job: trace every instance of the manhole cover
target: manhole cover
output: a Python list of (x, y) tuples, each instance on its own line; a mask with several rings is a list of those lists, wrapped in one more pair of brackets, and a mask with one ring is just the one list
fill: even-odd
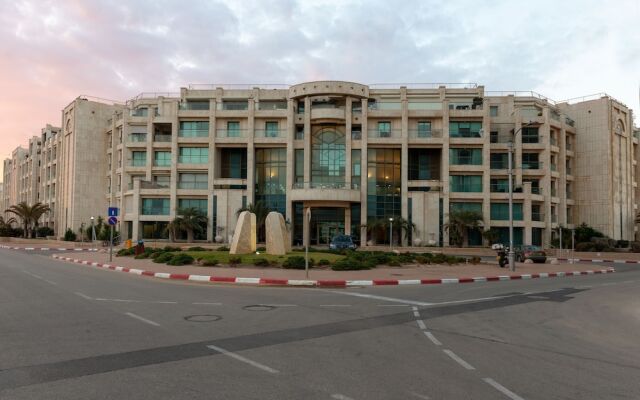
[(257, 304), (259, 305), (250, 305), (243, 307), (244, 310), (251, 311), (268, 311), (272, 310), (276, 308), (275, 306), (267, 305), (261, 305)]
[(202, 315), (192, 315), (184, 317), (185, 321), (196, 322), (214, 322), (219, 320), (223, 318), (222, 317), (217, 315), (204, 314)]

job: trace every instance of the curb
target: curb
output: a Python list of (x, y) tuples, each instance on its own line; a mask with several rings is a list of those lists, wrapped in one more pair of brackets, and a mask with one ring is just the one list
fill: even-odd
[(603, 263), (610, 263), (633, 264), (640, 264), (640, 261), (634, 260), (624, 260), (602, 259), (594, 259), (572, 258), (574, 259), (568, 258), (557, 258), (558, 261), (567, 261), (580, 262)]
[(97, 248), (68, 248), (46, 247), (37, 248), (33, 247), (17, 247), (2, 245), (0, 245), (0, 248), (7, 249), (15, 250), (36, 251), (49, 251), (53, 250), (58, 251), (85, 251), (96, 252), (100, 250)]
[(143, 276), (148, 276), (156, 278), (205, 282), (243, 284), (266, 286), (293, 286), (316, 287), (351, 287), (397, 285), (419, 285), (442, 284), (487, 282), (530, 279), (563, 277), (612, 273), (616, 270), (611, 267), (599, 270), (542, 273), (514, 275), (506, 275), (483, 277), (422, 279), (406, 280), (300, 280), (269, 278), (255, 278), (229, 277), (168, 273), (163, 273), (119, 266), (59, 256), (55, 253), (52, 258), (78, 264), (96, 267)]

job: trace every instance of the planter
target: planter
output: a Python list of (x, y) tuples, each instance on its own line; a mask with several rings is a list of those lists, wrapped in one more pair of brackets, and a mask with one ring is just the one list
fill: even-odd
[(222, 243), (224, 238), (220, 235), (216, 235), (214, 239), (216, 243)]

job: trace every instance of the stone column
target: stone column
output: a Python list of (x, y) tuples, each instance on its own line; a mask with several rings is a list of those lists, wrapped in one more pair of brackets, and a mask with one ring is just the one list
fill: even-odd
[[(408, 167), (409, 169), (408, 160), (408, 139), (409, 135), (408, 128), (408, 112), (407, 87), (400, 87), (401, 107), (401, 140), (402, 138), (401, 147), (401, 217), (408, 220)], [(407, 246), (407, 240), (401, 231), (399, 242), (401, 246)]]
[[(368, 100), (365, 98), (361, 100), (362, 104), (361, 139), (361, 184), (360, 188), (361, 210), (361, 219), (360, 223), (368, 221), (367, 206), (368, 180)], [(366, 246), (367, 238), (367, 232), (366, 228), (362, 227), (360, 232), (361, 236), (361, 246)]]

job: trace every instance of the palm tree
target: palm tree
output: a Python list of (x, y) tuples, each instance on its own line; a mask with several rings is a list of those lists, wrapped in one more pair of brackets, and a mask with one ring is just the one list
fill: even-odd
[(250, 204), (237, 210), (236, 214), (237, 216), (244, 211), (248, 211), (256, 215), (256, 228), (258, 237), (258, 241), (264, 241), (265, 237), (264, 227), (267, 215), (272, 210), (267, 207), (263, 201), (258, 201), (253, 204)]
[(24, 236), (25, 238), (29, 237), (32, 230), (32, 225), (38, 226), (38, 223), (43, 214), (50, 211), (49, 206), (38, 202), (31, 206), (30, 206), (25, 202), (20, 202), (19, 204), (11, 206), (11, 207), (5, 210), (5, 212), (15, 214), (22, 222), (24, 230)]
[(457, 210), (449, 212), (449, 221), (444, 225), (444, 229), (448, 231), (450, 239), (457, 247), (464, 247), (468, 241), (468, 233), (469, 229), (478, 229), (483, 221), (483, 217), (482, 214), (476, 211)]
[(194, 238), (194, 233), (201, 233), (205, 230), (208, 223), (207, 217), (199, 208), (192, 207), (178, 209), (177, 212), (178, 216), (172, 220), (166, 229), (169, 233), (172, 242), (177, 237), (177, 233), (181, 231), (186, 231), (187, 235), (187, 242), (193, 242)]
[(360, 225), (367, 229), (367, 236), (377, 240), (379, 238), (386, 238), (390, 228), (392, 228), (394, 237), (400, 238), (403, 231), (404, 233), (404, 239), (408, 238), (409, 232), (413, 232), (417, 229), (415, 223), (410, 222), (402, 217), (397, 216), (393, 217), (393, 221), (389, 221), (389, 218), (384, 218), (372, 219), (366, 224)]
[(16, 218), (15, 217), (11, 217), (6, 220), (5, 220), (3, 216), (0, 216), (0, 228), (4, 228), (11, 227), (11, 225), (18, 222)]

